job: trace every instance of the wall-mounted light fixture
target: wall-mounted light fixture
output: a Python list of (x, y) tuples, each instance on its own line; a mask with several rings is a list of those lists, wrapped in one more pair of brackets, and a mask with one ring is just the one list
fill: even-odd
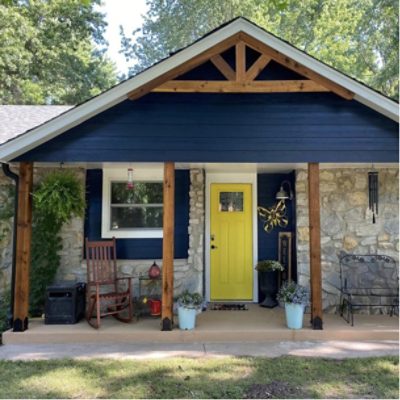
[[(285, 201), (286, 200), (293, 200), (294, 195), (292, 190), (290, 182), (287, 180), (285, 180), (281, 182), (280, 188), (276, 195), (276, 199)], [(287, 189), (286, 191), (285, 189), (285, 185)]]

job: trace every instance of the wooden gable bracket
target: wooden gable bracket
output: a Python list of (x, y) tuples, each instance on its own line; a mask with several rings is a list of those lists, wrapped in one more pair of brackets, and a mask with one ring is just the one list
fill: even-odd
[[(255, 42), (248, 41), (248, 37), (239, 35), (238, 39), (235, 45), (235, 70), (230, 66), (220, 54), (212, 56), (210, 60), (214, 65), (226, 79), (225, 81), (207, 80), (171, 80), (165, 82), (152, 90), (156, 92), (197, 93), (279, 93), (302, 92), (327, 92), (332, 90), (337, 92), (336, 87), (329, 87), (322, 78), (319, 82), (313, 78), (318, 74), (304, 74), (304, 68), (291, 62), (289, 66), (278, 57), (274, 55), (271, 49), (261, 48), (261, 46), (256, 47)], [(305, 75), (307, 79), (288, 80), (255, 81), (256, 78), (272, 59), (282, 65), (302, 75)], [(253, 48), (261, 54), (259, 57), (247, 71), (246, 68), (246, 46)], [(344, 93), (340, 92), (340, 96), (344, 97)]]
[[(281, 93), (304, 92), (326, 92), (330, 91), (350, 101), (355, 94), (348, 90), (289, 58), (283, 54), (258, 41), (243, 32), (235, 35), (191, 59), (179, 66), (147, 83), (129, 94), (129, 99), (134, 100), (141, 97), (151, 91), (156, 92), (189, 93)], [(180, 76), (207, 61), (211, 62), (227, 80), (175, 80), (176, 77)], [(285, 80), (255, 80), (271, 60), (305, 77), (305, 79)], [(259, 57), (250, 68), (246, 70), (246, 45), (260, 53)], [(221, 54), (235, 45), (235, 70), (228, 64)]]

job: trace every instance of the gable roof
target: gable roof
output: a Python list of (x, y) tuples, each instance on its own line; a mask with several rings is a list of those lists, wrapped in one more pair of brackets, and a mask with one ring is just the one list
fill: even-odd
[(189, 65), (195, 57), (199, 57), (208, 50), (224, 42), (229, 43), (230, 39), (241, 33), (245, 34), (266, 45), (290, 59), (355, 94), (354, 99), (384, 115), (399, 122), (398, 106), (396, 102), (364, 85), (344, 74), (310, 56), (286, 42), (280, 39), (244, 18), (240, 17), (209, 33), (194, 43), (132, 77), (97, 96), (73, 108), (59, 116), (4, 143), (0, 147), (0, 161), (7, 162), (89, 119), (95, 115), (129, 98), (129, 94), (135, 91), (140, 94), (141, 89), (155, 82), (162, 83), (168, 79), (168, 73), (184, 65)]

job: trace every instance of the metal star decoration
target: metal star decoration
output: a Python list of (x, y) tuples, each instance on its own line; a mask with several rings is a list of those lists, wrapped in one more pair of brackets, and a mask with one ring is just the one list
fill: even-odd
[(260, 207), (257, 208), (259, 216), (260, 216), (264, 223), (264, 229), (268, 234), (277, 226), (285, 228), (288, 224), (288, 219), (286, 215), (286, 211), (285, 202), (281, 199), (277, 204), (272, 207), (268, 208)]

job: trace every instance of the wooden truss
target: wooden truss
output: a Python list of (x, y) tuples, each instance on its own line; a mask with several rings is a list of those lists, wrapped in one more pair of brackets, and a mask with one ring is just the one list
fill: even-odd
[[(136, 90), (129, 95), (130, 100), (136, 99), (149, 92), (200, 93), (277, 93), (300, 92), (332, 92), (348, 100), (352, 99), (354, 94), (341, 86), (318, 74), (250, 36), (242, 32), (190, 60), (186, 63), (167, 73), (141, 88)], [(177, 80), (176, 78), (207, 61), (211, 61), (226, 80)], [(304, 79), (280, 80), (255, 80), (258, 76), (272, 60), (304, 77)], [(260, 53), (258, 59), (246, 70), (246, 46)], [(235, 45), (235, 68), (231, 67), (221, 54), (225, 51)]]

